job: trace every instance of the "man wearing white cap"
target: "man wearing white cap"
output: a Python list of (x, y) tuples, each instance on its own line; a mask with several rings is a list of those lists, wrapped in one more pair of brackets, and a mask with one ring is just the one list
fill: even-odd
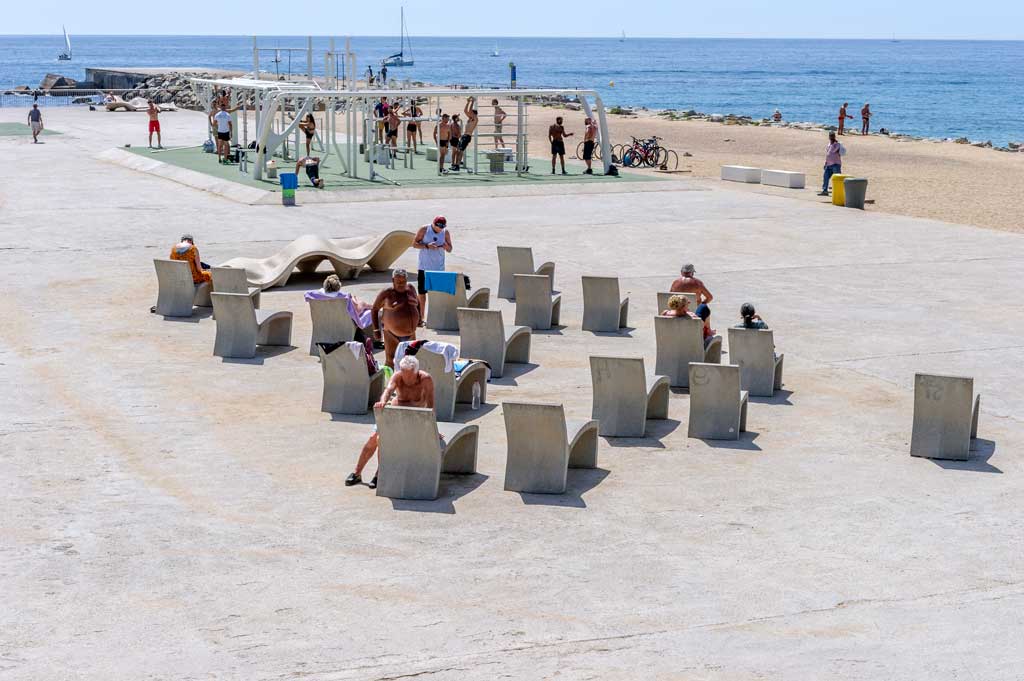
[(697, 304), (707, 304), (713, 300), (713, 296), (701, 280), (695, 277), (695, 270), (694, 265), (687, 263), (681, 269), (681, 276), (672, 282), (670, 291), (674, 293), (689, 293), (697, 295)]

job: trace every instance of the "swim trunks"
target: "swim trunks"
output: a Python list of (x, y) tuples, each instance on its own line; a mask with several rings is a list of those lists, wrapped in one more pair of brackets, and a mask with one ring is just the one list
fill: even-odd
[(460, 140), (459, 149), (464, 151), (468, 148), (472, 140), (472, 136), (468, 134), (463, 134)]
[(593, 157), (593, 152), (595, 145), (594, 141), (585, 141), (583, 148), (583, 160), (591, 160)]
[(565, 155), (565, 150), (564, 141), (560, 139), (551, 142), (551, 151), (552, 155)]
[(150, 120), (149, 123), (148, 129), (150, 133), (156, 132), (160, 132), (160, 124), (158, 120)]
[(218, 132), (216, 137), (220, 140), (225, 141), (230, 141), (231, 137), (230, 133), (228, 132)]

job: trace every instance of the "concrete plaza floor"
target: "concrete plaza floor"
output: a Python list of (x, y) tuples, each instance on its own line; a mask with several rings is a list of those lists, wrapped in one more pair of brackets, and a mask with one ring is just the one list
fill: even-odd
[[(249, 205), (97, 159), (112, 146), (145, 143), (145, 118), (52, 110), (48, 123), (65, 134), (40, 147), (21, 137), (0, 138), (0, 245), (0, 514), (1, 670), (3, 679), (672, 679), (730, 681), (753, 679), (1020, 679), (1024, 647), (1022, 386), (1024, 240), (1016, 235), (737, 191), (718, 182), (636, 183), (637, 191), (598, 193), (577, 184), (550, 195), (448, 197), (444, 186), (422, 190), (412, 198), (284, 207)], [(321, 368), (306, 352), (311, 324), (301, 293), (315, 278), (263, 293), (263, 308), (294, 310), (293, 348), (260, 353), (254, 361), (223, 361), (211, 355), (215, 323), (207, 317), (171, 322), (149, 313), (157, 291), (151, 258), (164, 257), (181, 232), (193, 232), (206, 262), (271, 254), (304, 232), (339, 237), (417, 227), (439, 212), (448, 216), (455, 244), (448, 267), (467, 271), (476, 286), (497, 287), (496, 244), (531, 245), (538, 260), (555, 260), (564, 329), (534, 335), (532, 363), (494, 381), (486, 408), (458, 415), (481, 426), (479, 475), (444, 478), (437, 502), (394, 502), (343, 484), (373, 419), (320, 413)], [(724, 332), (744, 300), (755, 302), (787, 357), (784, 391), (750, 405), (747, 434), (736, 444), (687, 439), (688, 395), (672, 394), (669, 421), (649, 422), (646, 439), (601, 440), (597, 471), (571, 471), (565, 496), (521, 495), (502, 491), (505, 445), (501, 400), (561, 401), (570, 415), (590, 414), (589, 354), (641, 355), (653, 366), (655, 297), (689, 261), (715, 294), (713, 324)], [(959, 464), (912, 458), (908, 455), (914, 371), (973, 375), (983, 407), (974, 459)], [(630, 301), (630, 330), (617, 335), (582, 333), (581, 274), (617, 275)], [(372, 274), (347, 287), (362, 297), (374, 296), (386, 277)], [(188, 118), (167, 115), (164, 138), (188, 135)], [(0, 121), (19, 121), (22, 111), (0, 109)], [(515, 308), (497, 300), (509, 323)], [(398, 264), (414, 267), (411, 251)]]

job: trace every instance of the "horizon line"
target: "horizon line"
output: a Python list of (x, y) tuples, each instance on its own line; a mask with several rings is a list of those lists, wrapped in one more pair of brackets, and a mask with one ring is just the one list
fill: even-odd
[[(1024, 42), (1024, 37), (1007, 38), (953, 37), (901, 37), (897, 33), (895, 38), (882, 36), (864, 37), (844, 37), (830, 36), (808, 37), (774, 36), (705, 36), (701, 35), (681, 36), (646, 35), (626, 35), (626, 40), (767, 40), (790, 41), (820, 41), (827, 40), (856, 42), (860, 41), (913, 42)], [(140, 38), (151, 37), (192, 37), (213, 38), (262, 37), (343, 39), (366, 38), (380, 38), (389, 39), (397, 36), (390, 34), (383, 35), (327, 34), (307, 34), (241, 33), (237, 34), (209, 33), (82, 33), (73, 35), (84, 38), (97, 37), (107, 38), (126, 37)], [(546, 40), (571, 39), (622, 40), (621, 36), (613, 34), (589, 35), (427, 35), (416, 35), (417, 39), (538, 39)], [(61, 37), (63, 34), (37, 33), (0, 34), (0, 38)]]

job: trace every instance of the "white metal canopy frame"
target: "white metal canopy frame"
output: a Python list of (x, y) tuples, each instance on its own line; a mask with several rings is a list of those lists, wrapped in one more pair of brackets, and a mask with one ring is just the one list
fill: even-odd
[[(514, 100), (519, 108), (518, 120), (525, 120), (525, 107), (529, 98), (558, 95), (572, 95), (577, 97), (586, 115), (598, 120), (602, 162), (605, 175), (610, 170), (611, 158), (606, 113), (600, 96), (596, 91), (571, 88), (505, 89), (460, 89), (442, 88), (322, 90), (315, 84), (233, 79), (213, 80), (193, 79), (194, 84), (203, 88), (230, 88), (233, 101), (254, 98), (256, 119), (254, 179), (263, 179), (267, 160), (293, 135), (298, 148), (298, 123), (309, 111), (320, 110), (345, 116), (345, 134), (344, 147), (339, 143), (334, 115), (327, 115), (320, 133), (322, 162), (332, 155), (337, 155), (345, 176), (358, 177), (359, 132), (366, 144), (366, 154), (370, 160), (369, 179), (388, 179), (374, 170), (373, 135), (376, 128), (373, 109), (381, 97), (397, 100), (443, 98), (474, 98), (478, 107), (491, 99), (504, 98)], [(526, 172), (529, 162), (525, 152), (527, 148), (525, 125), (516, 124), (516, 172)], [(295, 112), (290, 121), (286, 119), (286, 111)], [(423, 121), (435, 120), (430, 111)]]

